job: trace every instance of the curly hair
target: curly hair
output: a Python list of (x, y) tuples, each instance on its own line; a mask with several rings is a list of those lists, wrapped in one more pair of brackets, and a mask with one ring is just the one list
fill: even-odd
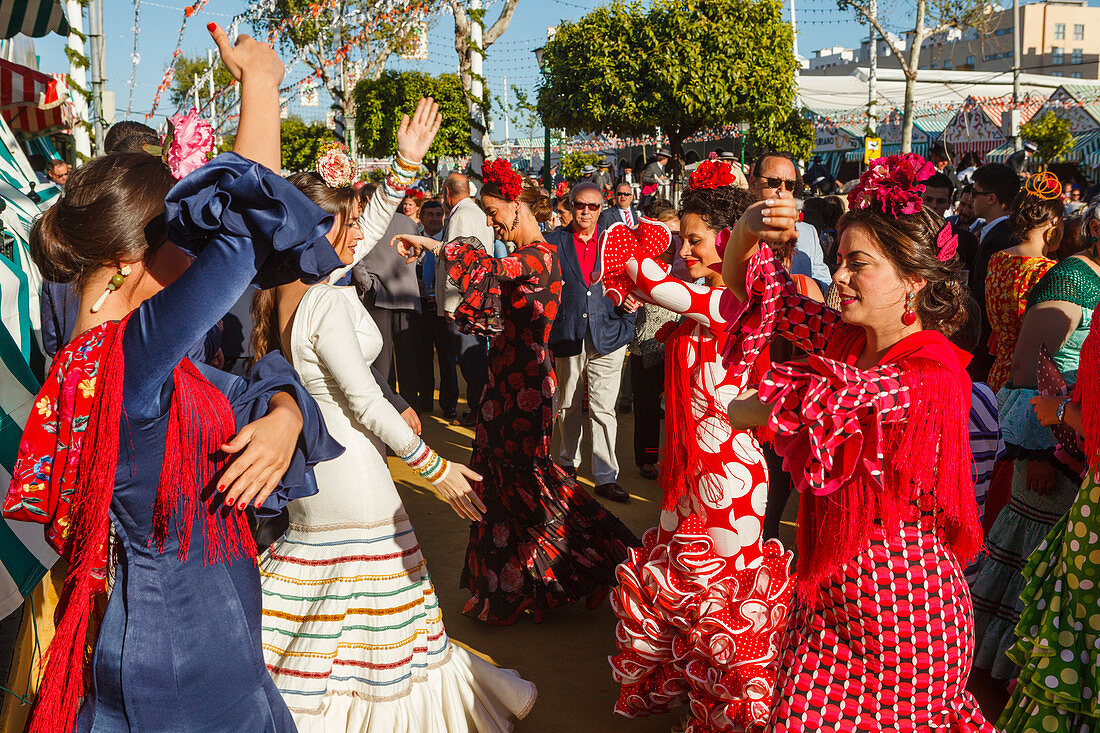
[(682, 194), (679, 212), (681, 218), (689, 214), (698, 215), (712, 231), (716, 233), (733, 226), (753, 202), (753, 197), (747, 189), (729, 186), (714, 188), (689, 189)]
[(914, 307), (925, 328), (936, 330), (950, 338), (968, 319), (967, 302), (970, 295), (964, 281), (962, 260), (957, 254), (947, 261), (938, 260), (937, 235), (947, 224), (941, 216), (926, 209), (896, 218), (881, 211), (876, 207), (851, 210), (842, 216), (838, 224), (838, 239), (848, 227), (860, 227), (873, 236), (901, 276), (924, 278), (926, 284), (916, 295)]
[(1031, 231), (1050, 224), (1056, 224), (1058, 220), (1064, 218), (1065, 207), (1060, 198), (1047, 198), (1026, 189), (1021, 189), (1013, 202), (1009, 223), (1012, 230), (1011, 240), (1014, 245), (1022, 242)]

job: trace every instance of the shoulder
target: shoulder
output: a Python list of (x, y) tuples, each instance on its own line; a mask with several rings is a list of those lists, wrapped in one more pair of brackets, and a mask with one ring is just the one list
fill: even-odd
[(358, 312), (363, 309), (357, 300), (353, 303), (354, 288), (333, 286), (326, 283), (320, 283), (309, 288), (300, 302), (295, 320), (304, 323), (311, 334), (338, 324), (345, 324), (350, 321), (354, 322)]

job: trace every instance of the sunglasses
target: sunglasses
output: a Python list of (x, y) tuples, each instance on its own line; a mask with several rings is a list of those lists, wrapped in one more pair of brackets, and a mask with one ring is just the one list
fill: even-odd
[(989, 195), (993, 192), (981, 191), (974, 188), (972, 188), (971, 191), (972, 196), (978, 196)]
[(574, 204), (574, 210), (584, 210), (586, 209), (593, 212), (598, 211), (602, 208), (602, 204), (598, 203), (586, 203), (578, 202)]
[(767, 185), (767, 187), (779, 190), (784, 188), (791, 193), (795, 190), (796, 182), (795, 180), (784, 179), (776, 177), (762, 177), (762, 179)]
[(633, 194), (630, 192), (619, 192), (615, 194), (618, 197), (623, 197), (630, 196)]

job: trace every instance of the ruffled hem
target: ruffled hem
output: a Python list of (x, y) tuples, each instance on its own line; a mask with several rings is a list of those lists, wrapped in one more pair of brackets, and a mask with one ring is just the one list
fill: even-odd
[(515, 670), (500, 668), (452, 643), (447, 662), (427, 672), (424, 679), (412, 685), (407, 694), (397, 699), (385, 701), (367, 700), (355, 689), (330, 688), (314, 708), (289, 707), (300, 733), (326, 733), (337, 730), (352, 733), (462, 733), (469, 731), (492, 733), (513, 730), (513, 721), (527, 716), (536, 701), (537, 691), (534, 684), (521, 678)]
[(1003, 438), (1006, 446), (1012, 446), (1025, 451), (1052, 451), (1057, 445), (1050, 430), (1039, 423), (1030, 400), (1039, 394), (1036, 389), (1004, 387), (996, 393), (999, 406), (999, 417)]
[(600, 253), (597, 264), (598, 271), (592, 282), (601, 282), (605, 293), (616, 306), (620, 306), (636, 286), (625, 270), (627, 263), (633, 259), (641, 260), (660, 257), (672, 243), (670, 230), (661, 223), (643, 216), (636, 231), (621, 222), (615, 222), (601, 235), (599, 247)]
[(628, 718), (662, 713), (687, 703), (692, 717), (687, 733), (765, 729), (776, 695), (776, 671), (781, 633), (785, 630), (793, 587), (790, 574), (791, 555), (775, 539), (765, 542), (762, 564), (745, 570), (729, 572), (726, 560), (716, 554), (703, 522), (694, 515), (683, 521), (667, 544), (660, 544), (656, 527), (646, 532), (643, 549), (632, 549), (630, 559), (619, 566), (616, 573), (619, 583), (612, 596), (612, 605), (620, 619), (615, 635), (620, 653), (609, 658), (613, 678), (623, 686), (614, 712)]
[(633, 533), (550, 459), (538, 459), (530, 466), (517, 466), (476, 453), (471, 465), (485, 479), (474, 486), (489, 508), (482, 521), (472, 525), (460, 586), (473, 592), (462, 613), (485, 623), (513, 623), (525, 605), (547, 610), (571, 603), (614, 584), (615, 567), (627, 557), (630, 548), (640, 544)]
[(490, 271), (482, 262), (487, 257), (492, 260), (492, 255), (481, 248), (480, 242), (475, 237), (460, 237), (443, 246), (442, 253), (449, 280), (459, 291), (461, 300), (454, 313), (456, 324), (463, 333), (490, 337), (503, 331), (501, 289), (499, 277)]

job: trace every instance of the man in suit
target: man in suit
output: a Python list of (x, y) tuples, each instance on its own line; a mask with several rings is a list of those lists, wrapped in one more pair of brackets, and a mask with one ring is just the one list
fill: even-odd
[(615, 222), (621, 222), (633, 229), (637, 227), (639, 219), (639, 214), (637, 208), (633, 206), (633, 191), (628, 183), (620, 183), (615, 186), (613, 204), (600, 215), (598, 222), (599, 231), (605, 231)]
[(582, 167), (578, 181), (578, 183), (595, 183), (595, 178), (599, 170), (594, 165), (589, 164)]
[[(935, 173), (924, 181), (925, 191), (922, 197), (924, 207), (944, 217), (950, 207), (952, 199), (951, 195), (952, 187), (948, 178), (943, 173)], [(978, 241), (976, 236), (970, 232), (966, 225), (951, 221), (952, 231), (958, 238), (958, 253), (966, 270), (972, 269), (978, 248)]]
[(974, 381), (985, 381), (993, 360), (988, 343), (991, 331), (986, 312), (985, 285), (989, 259), (994, 253), (1005, 249), (1012, 245), (1012, 230), (1008, 220), (1012, 204), (1019, 191), (1020, 179), (1014, 170), (1005, 164), (991, 163), (979, 167), (974, 173), (971, 191), (975, 213), (987, 222), (980, 231), (979, 246), (970, 275), (970, 290), (980, 306), (982, 332), (979, 343), (968, 371)]
[(580, 456), (584, 385), (587, 378), (590, 429), (593, 443), (593, 475), (596, 495), (625, 503), (630, 496), (616, 483), (619, 469), (615, 451), (617, 427), (616, 403), (619, 393), (626, 348), (633, 337), (635, 316), (631, 307), (615, 307), (592, 277), (598, 263), (599, 215), (603, 202), (599, 189), (591, 183), (580, 183), (571, 190), (574, 218), (570, 226), (560, 228), (547, 235), (547, 242), (556, 248), (560, 256), (563, 282), (560, 305), (549, 338), (559, 382), (557, 419), (561, 443), (560, 463), (575, 476)]
[(603, 159), (599, 164), (597, 173), (593, 177), (592, 181), (599, 189), (602, 195), (606, 197), (607, 193), (611, 191), (613, 185), (613, 181), (610, 170), (610, 163)]
[(630, 186), (635, 199), (636, 200), (638, 196), (638, 191), (639, 187), (638, 180), (634, 175), (632, 171), (632, 166), (624, 161), (621, 166), (620, 174), (616, 181), (616, 186), (620, 184), (624, 183)]
[[(454, 353), (466, 384), (466, 394), (468, 409), (461, 418), (453, 418), (459, 424), (472, 426), (488, 374), (487, 346), (484, 339), (459, 331), (454, 320), (454, 313), (461, 300), (458, 290), (447, 278), (445, 266), (436, 266), (435, 293), (438, 314), (446, 318)], [(464, 174), (453, 172), (445, 180), (443, 186), (444, 207), (449, 212), (441, 241), (450, 242), (459, 237), (474, 237), (482, 249), (491, 252), (494, 245), (494, 233), (488, 225), (485, 213), (471, 196), (469, 180)]]
[(671, 152), (663, 148), (655, 154), (655, 160), (646, 165), (641, 174), (640, 179), (642, 189), (641, 208), (646, 209), (654, 197), (661, 196), (667, 197), (666, 193), (669, 182), (669, 178), (666, 168), (667, 164), (671, 157)]

